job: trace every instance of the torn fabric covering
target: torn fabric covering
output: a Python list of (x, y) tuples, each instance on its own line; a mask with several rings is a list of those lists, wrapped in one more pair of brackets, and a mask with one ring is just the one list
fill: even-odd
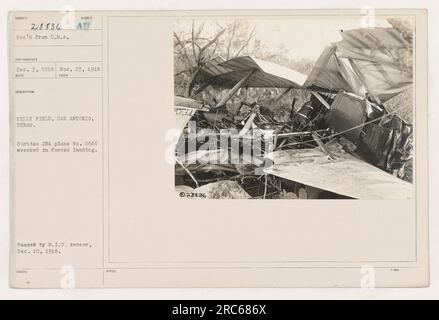
[(217, 57), (213, 59), (204, 63), (204, 67), (200, 70), (197, 76), (197, 80), (198, 82), (209, 81), (209, 79), (212, 79), (218, 76), (228, 74), (226, 73), (234, 72), (234, 70), (226, 68), (220, 64), (226, 61), (221, 57)]
[(305, 83), (305, 87), (324, 89), (331, 92), (337, 92), (341, 90), (348, 92), (360, 93), (360, 92), (364, 91), (364, 86), (359, 79), (351, 67), (348, 61), (347, 61), (336, 56), (336, 46), (327, 46), (318, 59), (315, 65), (311, 71)]
[(311, 89), (326, 91), (337, 92), (341, 90), (354, 93), (364, 98), (366, 91), (383, 102), (411, 87), (413, 72), (411, 65), (411, 47), (394, 28), (364, 28), (341, 32), (343, 40), (325, 48), (308, 76), (288, 68), (252, 57), (247, 56), (235, 58), (225, 61), (219, 57), (207, 63), (196, 79), (200, 83), (205, 83), (224, 88), (231, 88), (248, 74), (248, 70), (257, 70), (246, 82), (247, 87), (264, 87)]
[(343, 150), (342, 146), (335, 141), (326, 144), (326, 147), (336, 160), (332, 160), (319, 148), (309, 149), (281, 150), (275, 151), (272, 155), (274, 164), (272, 168), (264, 170), (267, 174), (271, 174), (286, 179), (342, 195), (358, 199), (370, 200), (374, 199), (385, 199), (389, 200), (400, 199), (409, 199), (413, 197), (413, 188), (411, 184), (387, 173), (359, 159)]
[[(269, 62), (249, 56), (243, 56), (216, 64), (214, 63), (222, 60), (216, 59), (206, 64), (202, 71), (197, 78), (197, 81), (202, 82), (206, 81), (213, 86), (218, 86), (224, 88), (231, 88), (248, 74), (249, 70), (257, 70), (247, 81), (245, 85), (249, 87), (273, 88), (302, 88), (306, 80), (306, 76), (294, 70)], [(207, 75), (211, 75), (210, 79)]]
[[(362, 28), (340, 32), (343, 40), (335, 44), (341, 57), (351, 58), (357, 60), (368, 60), (399, 67), (402, 61), (407, 59), (407, 54), (410, 54), (410, 46), (408, 42), (402, 38), (397, 30), (393, 28)], [(411, 67), (405, 71), (412, 73)]]
[(377, 97), (382, 102), (384, 102), (403, 91), (409, 89), (412, 84), (412, 75), (402, 69), (393, 66), (366, 60), (354, 60), (351, 62), (357, 73), (361, 75), (368, 91), (373, 97)]
[(386, 171), (397, 170), (404, 166), (405, 161), (411, 158), (413, 133), (413, 127), (404, 121), (399, 117), (396, 115), (382, 119), (379, 124), (368, 124), (365, 128), (365, 136), (359, 144), (356, 153), (368, 162)]
[(383, 102), (409, 88), (412, 83), (412, 69), (410, 59), (410, 46), (399, 34), (394, 28), (364, 28), (341, 32), (343, 40), (334, 44), (323, 51), (306, 81), (305, 87), (314, 87), (336, 92), (340, 90), (354, 93), (363, 97), (366, 91)]

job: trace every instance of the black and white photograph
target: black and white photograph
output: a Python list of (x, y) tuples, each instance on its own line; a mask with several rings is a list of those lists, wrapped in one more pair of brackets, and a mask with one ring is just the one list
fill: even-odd
[(182, 19), (175, 22), (173, 30), (174, 56), (174, 107), (179, 135), (175, 150), (175, 188), (177, 198), (194, 199), (333, 199), (392, 200), (413, 198), (414, 115), (413, 52), (414, 48), (413, 23), (410, 17), (367, 16), (361, 17), (306, 17), (282, 19), (230, 19), (224, 20), (194, 19)]
[(313, 0), (306, 2), (223, 2), (194, 5), (171, 3), (121, 3), (119, 7), (85, 3), (81, 6), (19, 6), (17, 0), (0, 15), (5, 27), (3, 42), (3, 108), (1, 142), (5, 163), (0, 179), (4, 188), (0, 226), (0, 299), (133, 299), (171, 300), (159, 305), (160, 318), (247, 318), (255, 316), (276, 319), (295, 312), (294, 307), (271, 304), (274, 300), (337, 299), (424, 299), (438, 296), (436, 232), (439, 228), (436, 201), (438, 152), (436, 146), (439, 92), (436, 88), (437, 50), (434, 9), (423, 0), (415, 7), (403, 0), (390, 4), (351, 2), (329, 4)]

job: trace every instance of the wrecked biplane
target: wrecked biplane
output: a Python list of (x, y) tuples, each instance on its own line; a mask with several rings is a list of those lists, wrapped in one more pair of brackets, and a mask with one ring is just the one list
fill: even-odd
[[(412, 156), (413, 126), (404, 120), (394, 111), (388, 111), (384, 102), (411, 88), (413, 75), (410, 65), (411, 46), (393, 28), (368, 28), (342, 32), (342, 40), (325, 48), (308, 76), (279, 65), (248, 56), (242, 56), (226, 61), (220, 58), (207, 62), (197, 76), (196, 80), (198, 87), (194, 95), (206, 97), (208, 88), (226, 91), (221, 97), (206, 103), (187, 98), (176, 97), (175, 106), (180, 127), (183, 131), (176, 149), (176, 189), (179, 193), (199, 194), (200, 190), (209, 190), (200, 196), (210, 198), (342, 198), (365, 199), (407, 199), (412, 197), (413, 189), (406, 172)], [(310, 93), (310, 99), (298, 107), (292, 103), (290, 114), (282, 117), (270, 110), (270, 103), (236, 95), (250, 88), (285, 90), (270, 100), (278, 103), (292, 90), (302, 90)], [(187, 150), (192, 135), (196, 136), (191, 149)], [(238, 143), (223, 144), (231, 141), (234, 136)], [(196, 126), (189, 125), (189, 119), (195, 120)], [(255, 139), (261, 140), (257, 147), (255, 152)], [(259, 132), (257, 138), (249, 132)], [(244, 150), (252, 150), (249, 157)]]

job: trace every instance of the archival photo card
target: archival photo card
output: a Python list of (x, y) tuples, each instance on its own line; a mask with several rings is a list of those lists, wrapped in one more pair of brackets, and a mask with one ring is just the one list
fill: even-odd
[(10, 285), (16, 288), (221, 287), (422, 287), (429, 286), (428, 225), (427, 11), (419, 9), (369, 10), (157, 11), (19, 11), (9, 13), (9, 50), (11, 189), (11, 252)]

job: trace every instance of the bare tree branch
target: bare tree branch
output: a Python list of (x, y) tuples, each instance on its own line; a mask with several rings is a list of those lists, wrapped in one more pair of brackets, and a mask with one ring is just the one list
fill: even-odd
[(256, 31), (256, 27), (254, 26), (247, 39), (240, 49), (237, 52), (235, 56), (239, 56), (243, 50), (247, 48), (251, 40), (255, 37), (256, 34), (255, 29)]

